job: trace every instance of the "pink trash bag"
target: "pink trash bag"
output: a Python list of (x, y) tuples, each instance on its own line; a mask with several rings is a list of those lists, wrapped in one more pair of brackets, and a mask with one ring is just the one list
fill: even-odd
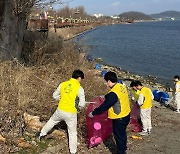
[(88, 147), (90, 148), (95, 146), (99, 144), (105, 140), (112, 132), (112, 120), (110, 119), (108, 119), (107, 112), (108, 111), (106, 111), (99, 115), (96, 115), (92, 118), (91, 118), (88, 116), (90, 112), (94, 110), (96, 108), (100, 106), (104, 101), (104, 99), (100, 97), (96, 97), (92, 102), (97, 102), (95, 103), (89, 104), (89, 105), (86, 112), (86, 122), (87, 126), (88, 140)]
[(131, 119), (130, 120), (130, 126), (133, 132), (141, 132), (142, 128), (142, 126), (140, 120), (140, 107), (134, 102), (132, 102), (132, 106), (130, 115)]

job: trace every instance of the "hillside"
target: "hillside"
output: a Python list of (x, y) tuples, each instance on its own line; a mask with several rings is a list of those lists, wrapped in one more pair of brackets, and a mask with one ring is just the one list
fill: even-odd
[(126, 19), (131, 20), (152, 20), (152, 18), (150, 16), (140, 12), (130, 11), (132, 12), (125, 12), (119, 15), (120, 19), (122, 20)]
[(157, 14), (151, 14), (150, 16), (153, 18), (162, 18), (171, 17), (169, 18), (176, 17), (180, 17), (180, 12), (176, 11), (164, 11), (166, 12), (162, 12)]

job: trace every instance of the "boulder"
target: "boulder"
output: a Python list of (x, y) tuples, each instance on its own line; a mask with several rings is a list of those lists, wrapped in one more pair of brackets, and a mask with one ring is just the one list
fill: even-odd
[(5, 142), (6, 140), (1, 134), (0, 137), (0, 141)]
[(24, 120), (26, 125), (30, 128), (34, 130), (39, 131), (41, 130), (44, 124), (45, 123), (41, 123), (39, 119), (41, 119), (37, 116), (33, 116), (25, 112), (24, 115)]
[(19, 138), (16, 143), (17, 143), (18, 147), (23, 148), (30, 148), (34, 147), (23, 138)]

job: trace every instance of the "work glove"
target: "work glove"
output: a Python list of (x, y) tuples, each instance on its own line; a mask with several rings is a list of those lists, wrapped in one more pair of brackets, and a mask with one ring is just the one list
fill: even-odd
[(88, 115), (88, 117), (93, 118), (94, 117), (91, 111)]
[(130, 100), (135, 101), (135, 98), (133, 97), (130, 98), (132, 99)]
[(101, 95), (103, 96), (100, 96), (100, 98), (105, 99), (105, 96)]

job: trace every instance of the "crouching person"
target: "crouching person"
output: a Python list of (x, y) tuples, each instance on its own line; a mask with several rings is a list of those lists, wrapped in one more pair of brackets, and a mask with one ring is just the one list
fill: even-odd
[(142, 135), (147, 135), (151, 133), (152, 126), (151, 121), (151, 115), (152, 101), (154, 98), (153, 94), (152, 93), (151, 89), (148, 88), (143, 86), (141, 82), (136, 80), (135, 85), (138, 90), (140, 90), (139, 98), (138, 99), (138, 103), (140, 107), (140, 114), (141, 120), (143, 127), (143, 129), (141, 133), (139, 134)]
[[(58, 108), (57, 109), (54, 113), (49, 120), (42, 129), (40, 133), (39, 139), (41, 140), (44, 136), (46, 136), (49, 131), (56, 125), (61, 121), (63, 120), (66, 122), (68, 130), (69, 142), (69, 146), (70, 152), (71, 154), (75, 154), (77, 151), (77, 109), (85, 106), (85, 99), (84, 90), (81, 86), (80, 84), (82, 80), (83, 78), (84, 80), (84, 73), (80, 70), (75, 70), (72, 74), (72, 78), (69, 80), (61, 83), (53, 94), (53, 97), (57, 100), (59, 100)], [(79, 101), (76, 100), (79, 99)]]

